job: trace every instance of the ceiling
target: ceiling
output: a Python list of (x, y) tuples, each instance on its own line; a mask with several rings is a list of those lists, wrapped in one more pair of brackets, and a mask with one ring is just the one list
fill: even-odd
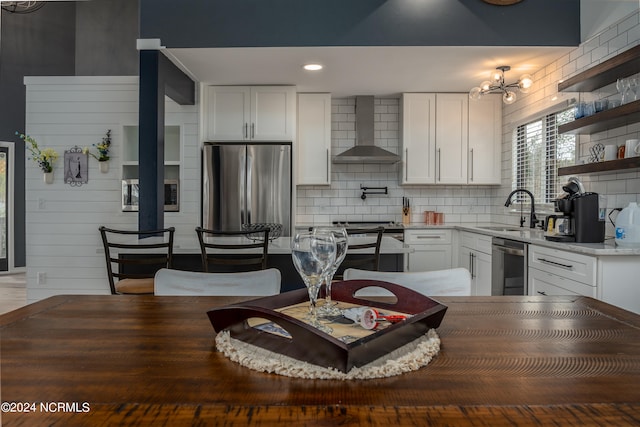
[[(404, 92), (465, 92), (489, 77), (490, 72), (500, 65), (508, 65), (513, 68), (505, 74), (507, 83), (515, 82), (524, 73), (533, 74), (576, 48), (574, 47), (472, 47), (414, 46), (410, 47), (298, 47), (166, 49), (167, 55), (196, 81), (216, 85), (272, 85), (289, 84), (297, 86), (297, 92), (330, 92), (335, 97), (358, 95), (394, 96)], [(313, 62), (323, 64), (325, 69), (315, 72), (309, 72), (302, 69), (302, 65)]]

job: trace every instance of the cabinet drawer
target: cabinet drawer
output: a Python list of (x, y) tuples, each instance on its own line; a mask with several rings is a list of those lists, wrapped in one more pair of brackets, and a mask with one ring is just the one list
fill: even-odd
[(423, 230), (405, 230), (404, 235), (405, 243), (412, 245), (421, 245), (444, 244), (451, 244), (452, 238), (452, 233), (450, 229), (425, 229)]
[(534, 296), (547, 295), (580, 295), (596, 297), (596, 287), (589, 286), (583, 283), (572, 280), (550, 273), (534, 269), (529, 269), (529, 283), (530, 295)]
[(583, 283), (591, 287), (595, 287), (596, 268), (597, 263), (594, 257), (538, 246), (530, 245), (529, 250), (529, 267)]

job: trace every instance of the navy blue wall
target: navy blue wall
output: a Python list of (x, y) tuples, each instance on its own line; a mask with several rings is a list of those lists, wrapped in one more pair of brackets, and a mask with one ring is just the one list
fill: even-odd
[(525, 0), (513, 6), (493, 6), (478, 0), (184, 0), (140, 0), (140, 38), (160, 38), (163, 45), (173, 48), (186, 47), (341, 46), (529, 46), (577, 46), (580, 42), (580, 0)]

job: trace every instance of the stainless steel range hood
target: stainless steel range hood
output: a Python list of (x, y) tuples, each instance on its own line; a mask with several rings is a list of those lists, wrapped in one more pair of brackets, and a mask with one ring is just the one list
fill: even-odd
[(399, 156), (389, 151), (383, 149), (374, 145), (374, 96), (356, 96), (356, 144), (353, 148), (349, 149), (344, 152), (333, 157), (333, 163), (356, 163), (395, 164), (401, 160)]

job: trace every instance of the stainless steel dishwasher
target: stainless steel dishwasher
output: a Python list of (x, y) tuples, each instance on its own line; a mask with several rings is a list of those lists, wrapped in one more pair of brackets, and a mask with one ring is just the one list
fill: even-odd
[(528, 291), (527, 286), (527, 244), (519, 241), (511, 240), (497, 237), (493, 237), (492, 242), (492, 295), (527, 295)]

